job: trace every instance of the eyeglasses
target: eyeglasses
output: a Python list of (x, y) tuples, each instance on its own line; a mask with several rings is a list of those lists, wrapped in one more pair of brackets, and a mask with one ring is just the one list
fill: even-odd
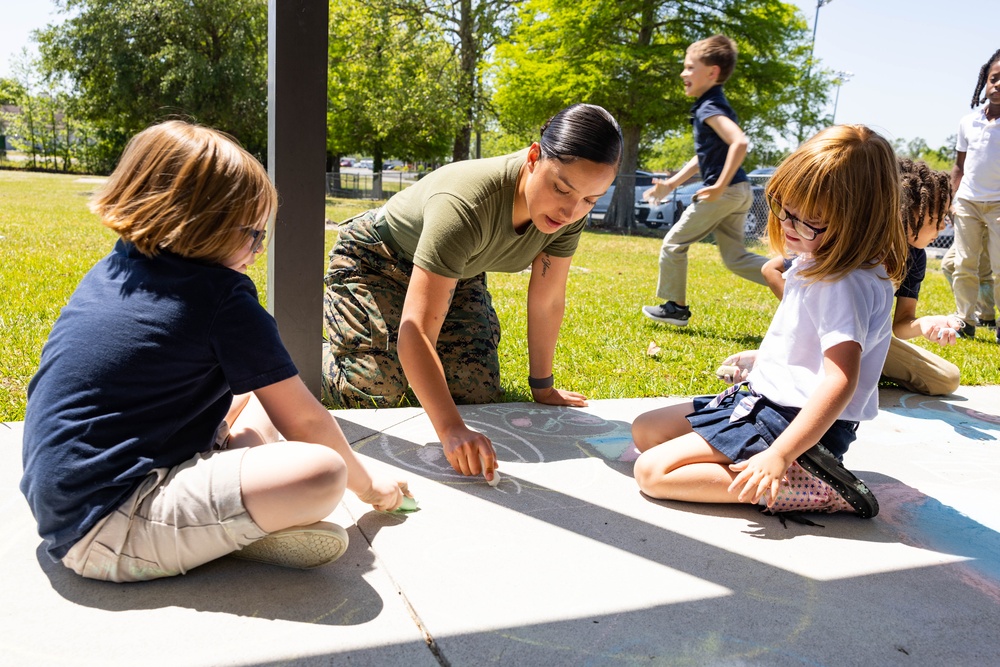
[(251, 253), (256, 254), (262, 251), (267, 233), (266, 229), (261, 229), (247, 228), (247, 231), (251, 239)]
[(796, 232), (803, 240), (813, 240), (819, 235), (826, 231), (826, 228), (817, 228), (797, 218), (789, 213), (782, 206), (773, 196), (769, 195), (768, 200), (769, 206), (772, 212), (778, 220), (783, 222), (787, 220), (791, 222)]

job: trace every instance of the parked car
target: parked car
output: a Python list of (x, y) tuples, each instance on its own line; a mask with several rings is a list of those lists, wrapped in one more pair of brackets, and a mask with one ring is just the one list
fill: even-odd
[[(638, 223), (645, 224), (651, 228), (657, 228), (666, 222), (670, 223), (670, 219), (665, 219), (656, 215), (650, 216), (650, 208), (642, 199), (643, 192), (651, 187), (653, 178), (661, 177), (664, 175), (641, 171), (637, 171), (633, 179), (634, 187), (634, 214)], [(594, 222), (600, 222), (604, 220), (616, 188), (613, 184), (604, 195), (597, 200), (589, 215), (589, 221)]]
[[(767, 234), (767, 203), (764, 199), (764, 186), (752, 183), (750, 187), (753, 193), (753, 197), (743, 230), (747, 240), (758, 239)], [(690, 206), (695, 194), (706, 185), (701, 181), (695, 181), (675, 189), (667, 198), (667, 202), (672, 204), (671, 212), (674, 217), (672, 224), (680, 219), (681, 215), (688, 206)]]
[(672, 197), (660, 202), (651, 203), (643, 199), (643, 193), (651, 187), (647, 185), (636, 186), (635, 199), (635, 216), (637, 221), (652, 229), (656, 229), (664, 225), (671, 226), (677, 219), (676, 210), (676, 203)]
[(340, 162), (340, 166), (343, 167), (351, 167), (354, 165), (354, 161), (350, 158), (344, 157), (346, 158), (341, 158)]
[(696, 181), (681, 186), (673, 190), (668, 197), (667, 201), (672, 209), (673, 218), (670, 222), (671, 226), (678, 221), (682, 213), (691, 203), (696, 192), (704, 187), (703, 181)]
[(769, 177), (776, 171), (776, 167), (759, 167), (746, 173), (750, 177), (764, 176)]
[(590, 222), (599, 222), (603, 221), (605, 217), (615, 191), (615, 186), (613, 185), (608, 188), (605, 194), (599, 198), (590, 212), (588, 218)]

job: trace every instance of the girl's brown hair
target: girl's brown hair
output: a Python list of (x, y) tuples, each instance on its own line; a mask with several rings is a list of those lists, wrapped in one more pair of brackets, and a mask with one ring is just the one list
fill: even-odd
[[(821, 131), (798, 148), (777, 168), (766, 189), (766, 196), (794, 209), (803, 219), (826, 222), (827, 229), (813, 255), (815, 261), (801, 273), (808, 280), (834, 280), (858, 268), (868, 269), (883, 264), (891, 280), (898, 285), (904, 275), (907, 252), (906, 236), (900, 217), (900, 177), (896, 157), (890, 144), (880, 135), (863, 125), (837, 125)], [(785, 233), (778, 218), (770, 212), (768, 224), (769, 244), (773, 251), (785, 255)]]
[(270, 222), (277, 210), (277, 194), (262, 165), (232, 138), (216, 130), (182, 121), (172, 120), (149, 127), (130, 140), (108, 182), (91, 200), (90, 209), (108, 226), (148, 257), (165, 250), (188, 258), (218, 263), (238, 252), (248, 242), (247, 231), (263, 220)]

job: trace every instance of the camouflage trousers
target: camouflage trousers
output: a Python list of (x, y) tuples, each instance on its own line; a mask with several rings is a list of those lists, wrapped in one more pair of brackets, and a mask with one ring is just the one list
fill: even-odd
[[(323, 357), (323, 398), (329, 405), (354, 408), (400, 406), (409, 386), (398, 357), (397, 342), (401, 314), (413, 264), (397, 255), (380, 237), (376, 225), (377, 210), (371, 210), (344, 223), (339, 230), (339, 238), (332, 250), (325, 280), (324, 315), (327, 340)], [(468, 279), (459, 280), (436, 346), (452, 398), (459, 404), (479, 404), (497, 402), (501, 395), (498, 349), (501, 328), (487, 289), (485, 273)]]

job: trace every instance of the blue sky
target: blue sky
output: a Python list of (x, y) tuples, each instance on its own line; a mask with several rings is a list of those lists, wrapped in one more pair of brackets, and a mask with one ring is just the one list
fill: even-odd
[[(931, 147), (939, 147), (957, 131), (959, 118), (968, 111), (979, 68), (1000, 45), (1000, 35), (996, 31), (999, 13), (988, 0), (831, 0), (820, 9), (814, 51), (823, 68), (851, 72), (854, 77), (841, 87), (836, 116), (836, 122), (867, 124), (891, 139), (924, 138)], [(4, 34), (0, 44), (0, 76), (10, 76), (10, 59), (28, 44), (29, 31), (61, 19), (50, 0), (2, 0)], [(803, 11), (811, 31), (816, 14), (816, 0), (791, 0)]]

